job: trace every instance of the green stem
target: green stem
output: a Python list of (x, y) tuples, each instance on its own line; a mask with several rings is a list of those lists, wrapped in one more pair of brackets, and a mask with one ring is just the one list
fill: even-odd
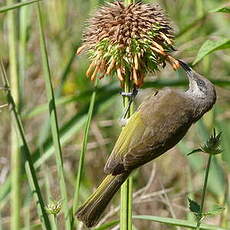
[[(129, 177), (124, 183), (121, 187), (121, 199), (120, 218), (120, 229), (123, 230), (132, 230), (132, 177)], [(127, 75), (126, 78), (126, 80), (124, 84), (124, 92), (130, 93), (132, 90), (132, 84), (130, 80), (129, 75)], [(131, 99), (126, 96), (123, 97), (124, 107), (125, 109), (128, 108), (129, 104)], [(131, 105), (126, 117), (124, 118), (128, 119), (133, 113), (133, 106)]]
[(202, 193), (201, 205), (200, 212), (200, 217), (198, 221), (197, 222), (196, 230), (200, 230), (200, 228), (202, 216), (204, 205), (205, 196), (207, 188), (208, 177), (211, 163), (212, 158), (212, 154), (209, 154), (208, 162), (207, 165), (205, 175), (204, 183)]
[(68, 202), (66, 186), (64, 174), (64, 170), (63, 163), (61, 146), (60, 141), (58, 123), (56, 107), (55, 98), (51, 79), (51, 75), (48, 58), (48, 54), (46, 46), (45, 37), (43, 28), (43, 24), (41, 10), (39, 2), (37, 4), (37, 12), (39, 24), (40, 36), (40, 41), (42, 60), (44, 74), (47, 96), (47, 97), (49, 101), (49, 112), (51, 124), (51, 129), (52, 137), (55, 149), (55, 155), (59, 182), (61, 195), (63, 202), (63, 209), (65, 220), (65, 228), (66, 230), (70, 230), (71, 228), (71, 219), (68, 206)]
[[(79, 203), (79, 199), (80, 189), (82, 177), (84, 165), (85, 153), (87, 149), (88, 139), (89, 130), (93, 114), (93, 110), (95, 103), (97, 84), (98, 81), (96, 79), (95, 86), (95, 90), (92, 94), (90, 102), (89, 110), (88, 111), (88, 116), (85, 125), (83, 142), (81, 150), (78, 168), (76, 183), (74, 196), (73, 205), (73, 217), (75, 214)], [(72, 227), (74, 223), (74, 218), (72, 221)]]
[[(24, 82), (26, 74), (26, 57), (27, 35), (28, 21), (29, 23), (28, 17), (30, 16), (29, 13), (29, 8), (27, 7), (21, 7), (19, 13), (19, 26), (20, 29), (19, 34), (19, 60), (18, 58), (19, 66), (19, 89), (20, 89), (19, 93), (20, 102), (19, 107), (19, 111), (23, 110), (22, 109), (24, 94)], [(23, 0), (24, 2), (27, 0)]]
[[(21, 169), (21, 159), (18, 140), (15, 128), (14, 119), (12, 115), (11, 124), (11, 187), (12, 185), (11, 194), (11, 229), (14, 230), (20, 229), (20, 217), (21, 195), (20, 175)], [(10, 73), (10, 82), (12, 95), (14, 98), (16, 106), (18, 107), (19, 101), (19, 86), (18, 82), (19, 82), (17, 67), (17, 48), (16, 31), (16, 27), (15, 12), (9, 10), (8, 15), (8, 35), (9, 51)], [(6, 4), (11, 5), (14, 3), (14, 0), (8, 0)]]
[(3, 65), (1, 62), (1, 73), (3, 78), (4, 86), (6, 90), (7, 95), (7, 100), (11, 108), (12, 115), (16, 124), (17, 129), (22, 144), (21, 151), (24, 155), (25, 159), (25, 168), (29, 183), (32, 192), (35, 200), (35, 204), (37, 205), (38, 213), (42, 223), (42, 229), (51, 230), (49, 219), (44, 207), (44, 203), (41, 192), (36, 175), (32, 160), (30, 151), (26, 141), (24, 132), (21, 120), (19, 115), (17, 112), (15, 103), (11, 93), (9, 84), (8, 83), (5, 70)]
[(57, 215), (52, 215), (54, 226), (53, 224), (53, 229), (51, 230), (58, 230), (58, 229), (57, 225), (58, 227), (57, 219)]
[(203, 0), (196, 0), (196, 9), (197, 17), (200, 17), (204, 15), (204, 9)]

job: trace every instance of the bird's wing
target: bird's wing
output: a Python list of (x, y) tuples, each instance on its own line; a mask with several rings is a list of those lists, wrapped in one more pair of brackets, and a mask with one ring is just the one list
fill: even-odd
[[(121, 132), (110, 156), (104, 168), (104, 172), (107, 174), (114, 173), (114, 171), (124, 171), (124, 169), (119, 169), (119, 167), (122, 167), (122, 163), (125, 155), (128, 151), (130, 144), (130, 142), (134, 139), (135, 139), (139, 140), (143, 134), (145, 129), (144, 123), (143, 122), (139, 111), (136, 111), (130, 118), (128, 122), (125, 127), (123, 127)], [(120, 173), (116, 173), (114, 174), (118, 174)]]
[[(169, 149), (164, 146), (166, 143), (170, 148), (178, 142), (177, 138), (181, 139), (189, 127), (185, 127), (185, 130), (179, 128), (190, 122), (191, 106), (187, 105), (187, 99), (173, 90), (167, 89), (161, 91), (156, 95), (149, 97), (131, 117), (128, 123), (123, 129), (105, 166), (104, 173), (109, 173), (118, 174), (130, 169), (137, 167), (149, 161)], [(169, 138), (171, 137), (175, 138), (172, 140)]]
[[(189, 98), (184, 96), (184, 94), (174, 90), (168, 90), (164, 92), (157, 98), (152, 99), (149, 104), (143, 105), (140, 109), (141, 117), (143, 121), (145, 128), (142, 137), (137, 141), (131, 141), (128, 150), (123, 159), (123, 163), (126, 170), (135, 168), (141, 165), (146, 163), (162, 154), (177, 144), (183, 137), (193, 122), (194, 112), (196, 108), (193, 100)], [(149, 106), (152, 106), (152, 109), (149, 109)]]

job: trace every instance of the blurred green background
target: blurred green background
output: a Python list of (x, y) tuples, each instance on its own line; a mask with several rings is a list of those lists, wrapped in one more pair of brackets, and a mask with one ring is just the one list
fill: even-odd
[[(142, 214), (185, 219), (193, 219), (188, 209), (187, 196), (199, 201), (207, 158), (206, 154), (196, 154), (186, 157), (187, 153), (196, 148), (207, 139), (214, 127), (222, 133), (222, 145), (224, 152), (216, 157), (212, 163), (205, 208), (209, 209), (216, 204), (226, 207), (221, 215), (205, 219), (204, 222), (230, 228), (229, 194), (230, 164), (230, 46), (230, 12), (212, 12), (230, 3), (226, 0), (160, 0), (143, 2), (158, 2), (165, 9), (175, 29), (175, 46), (177, 50), (173, 53), (174, 57), (181, 58), (192, 64), (197, 56), (202, 58), (193, 66), (197, 71), (215, 82), (218, 97), (215, 107), (190, 129), (185, 138), (175, 147), (162, 157), (134, 172), (134, 214)], [(86, 21), (90, 14), (106, 1), (98, 0), (44, 0), (40, 3), (45, 32), (51, 74), (55, 92), (57, 106), (64, 165), (69, 202), (71, 207), (75, 187), (75, 183), (83, 135), (83, 130), (93, 88), (93, 84), (85, 75), (89, 62), (86, 55), (76, 56), (76, 49), (81, 45), (82, 32), (87, 25)], [(60, 194), (48, 115), (46, 94), (43, 76), (39, 40), (39, 29), (35, 3), (11, 11), (14, 15), (15, 42), (16, 62), (18, 75), (19, 103), (18, 109), (21, 115), (28, 143), (33, 154), (34, 163), (44, 199), (47, 204), (51, 198), (56, 200), (60, 200)], [(112, 149), (121, 128), (118, 122), (123, 112), (122, 102), (119, 85), (115, 77), (107, 77), (99, 81), (92, 121), (90, 128), (88, 144), (80, 193), (80, 200), (84, 201), (104, 177), (103, 168), (107, 158)], [(10, 229), (11, 218), (10, 203), (11, 188), (10, 183), (12, 157), (10, 153), (12, 145), (10, 137), (11, 121), (9, 110), (7, 106), (0, 109), (0, 229)], [(165, 87), (180, 87), (183, 91), (187, 86), (184, 75), (181, 71), (175, 72), (167, 65), (162, 71), (146, 78), (147, 83), (141, 90), (136, 102), (137, 106), (149, 92)], [(41, 229), (36, 210), (25, 173), (22, 158), (21, 163), (22, 170), (20, 174), (21, 192), (21, 207), (20, 212), (22, 229)], [(9, 41), (12, 34), (9, 25), (6, 11), (0, 13), (0, 54), (9, 77), (10, 52), (12, 45)], [(141, 220), (134, 220), (134, 226), (138, 229), (166, 229), (167, 225)], [(101, 223), (117, 218), (118, 210), (119, 196), (116, 196), (106, 212), (106, 216)], [(207, 40), (212, 41), (206, 56), (203, 58), (200, 49)], [(0, 105), (7, 104), (4, 91), (0, 90)], [(58, 215), (59, 229), (63, 229), (63, 214)], [(16, 2), (1, 0), (0, 8)]]

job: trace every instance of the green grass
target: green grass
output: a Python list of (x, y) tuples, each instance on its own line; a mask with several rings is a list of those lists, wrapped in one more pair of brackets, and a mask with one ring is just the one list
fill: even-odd
[[(57, 0), (53, 1), (25, 1), (1, 1), (0, 6), (0, 47), (0, 56), (3, 63), (1, 74), (4, 78), (0, 82), (0, 125), (0, 229), (75, 229), (73, 224), (76, 220), (74, 214), (76, 209), (92, 192), (104, 176), (103, 167), (121, 129), (116, 121), (121, 118), (123, 111), (122, 99), (119, 94), (120, 86), (113, 77), (107, 77), (98, 82), (97, 88), (85, 75), (89, 62), (87, 55), (77, 57), (75, 53), (81, 43), (82, 31), (86, 26), (86, 21), (90, 13), (106, 1)], [(214, 127), (223, 133), (222, 138), (223, 153), (212, 160), (205, 199), (204, 211), (211, 210), (213, 205), (218, 204), (226, 209), (218, 216), (206, 218), (202, 223), (199, 229), (230, 229), (228, 179), (230, 174), (230, 157), (229, 92), (230, 88), (229, 23), (229, 8), (224, 0), (188, 1), (179, 0), (175, 2), (158, 0), (176, 26), (175, 44), (177, 51), (174, 55), (193, 65), (196, 70), (209, 78), (216, 85), (218, 98), (215, 108), (192, 127), (181, 143), (172, 151), (156, 161), (155, 178), (146, 190), (142, 190), (148, 182), (152, 169), (152, 164), (144, 166), (132, 175), (133, 200), (125, 209), (123, 205), (120, 213), (124, 213), (123, 229), (136, 229), (141, 230), (150, 229), (196, 229), (196, 223), (188, 208), (187, 197), (191, 197), (195, 200), (201, 200), (201, 192), (205, 167), (207, 160), (205, 155), (193, 155), (187, 158), (186, 154), (206, 140)], [(158, 89), (165, 87), (172, 87), (184, 90), (188, 85), (181, 70), (176, 72), (167, 67), (153, 76), (148, 77), (143, 87), (145, 93), (149, 88)], [(94, 229), (111, 229), (119, 224), (119, 212), (115, 211), (120, 202), (118, 195), (111, 203), (105, 214), (112, 213)], [(51, 200), (62, 200), (62, 209), (57, 216), (48, 215), (45, 209)], [(153, 192), (161, 190), (158, 181), (171, 191), (167, 195), (172, 207), (159, 195), (153, 196)], [(125, 204), (131, 196), (124, 192)], [(10, 129), (17, 130), (15, 134), (10, 137)], [(134, 215), (131, 221), (131, 203)], [(176, 218), (172, 218), (170, 210), (174, 212)], [(144, 97), (140, 96), (137, 100), (142, 101)]]
[[(73, 201), (73, 216), (74, 216), (76, 212), (79, 205), (79, 201), (81, 184), (83, 175), (84, 165), (85, 156), (87, 148), (88, 141), (89, 135), (90, 124), (92, 119), (95, 103), (96, 92), (97, 86), (97, 80), (95, 84), (95, 89), (91, 96), (89, 108), (87, 116), (87, 119), (85, 123), (84, 134), (81, 150), (79, 162), (78, 167), (77, 176), (76, 180), (75, 191)], [(74, 220), (73, 222), (73, 227), (74, 225)]]

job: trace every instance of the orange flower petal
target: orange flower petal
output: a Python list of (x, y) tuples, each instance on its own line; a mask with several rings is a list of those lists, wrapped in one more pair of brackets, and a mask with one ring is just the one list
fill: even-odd
[(86, 45), (81, 45), (83, 46), (80, 46), (77, 50), (76, 54), (79, 55), (83, 53), (85, 48), (86, 48)]
[(156, 42), (154, 41), (152, 41), (152, 44), (158, 49), (164, 52), (164, 48)]
[(167, 54), (167, 59), (170, 64), (173, 68), (175, 70), (177, 70), (180, 66), (179, 62), (174, 58), (172, 56), (168, 55)]
[(119, 68), (117, 68), (117, 76), (120, 81), (124, 81), (121, 71), (121, 69)]
[(92, 77), (91, 76), (93, 73), (96, 66), (94, 60), (90, 65), (86, 73), (87, 78), (88, 77)]
[(112, 70), (115, 64), (115, 60), (113, 58), (109, 65), (107, 69), (106, 74), (110, 74), (110, 73)]
[(155, 47), (151, 47), (152, 50), (164, 56), (167, 54), (165, 52), (160, 50)]
[(94, 80), (95, 80), (97, 74), (100, 67), (100, 63), (99, 65), (97, 65), (91, 77), (92, 82)]
[(137, 53), (136, 55), (135, 53), (134, 60), (134, 65), (136, 70), (138, 70), (139, 66)]

